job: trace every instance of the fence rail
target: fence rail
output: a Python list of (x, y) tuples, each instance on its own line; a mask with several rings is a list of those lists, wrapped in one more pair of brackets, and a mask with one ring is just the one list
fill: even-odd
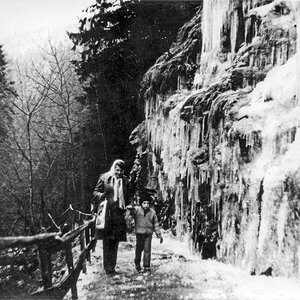
[[(32, 236), (6, 237), (0, 238), (0, 251), (3, 250), (16, 247), (29, 247), (34, 245), (38, 247), (40, 268), (43, 281), (44, 290), (26, 296), (26, 299), (63, 299), (67, 292), (71, 289), (72, 293), (72, 299), (78, 299), (76, 283), (82, 269), (86, 273), (85, 260), (90, 261), (90, 252), (95, 246), (96, 241), (93, 237), (94, 235), (95, 217), (92, 218), (71, 231), (68, 225), (64, 225), (58, 232), (40, 234)], [(51, 255), (64, 249), (68, 270), (68, 274), (62, 281), (54, 286), (52, 284), (52, 270)], [(81, 252), (76, 262), (74, 263), (72, 251), (72, 243), (78, 236)], [(5, 257), (1, 259), (5, 262)], [(10, 262), (8, 258), (6, 262)]]
[(32, 236), (26, 236), (10, 237), (6, 237), (0, 238), (0, 251), (8, 248), (12, 248), (22, 246), (24, 247), (33, 245), (37, 245), (41, 243), (50, 242), (48, 241), (53, 241), (59, 238), (62, 233), (60, 232), (56, 232), (54, 233), (50, 233), (40, 234)]

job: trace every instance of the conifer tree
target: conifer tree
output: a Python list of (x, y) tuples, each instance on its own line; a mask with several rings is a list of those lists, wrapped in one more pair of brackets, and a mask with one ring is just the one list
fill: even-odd
[(0, 138), (2, 139), (6, 134), (7, 133), (7, 129), (11, 115), (11, 109), (9, 99), (13, 93), (13, 91), (12, 84), (8, 81), (7, 76), (7, 64), (3, 50), (2, 45), (0, 45)]
[(85, 85), (89, 100), (88, 107), (91, 111), (91, 119), (86, 122), (91, 134), (86, 142), (86, 153), (90, 158), (88, 168), (90, 172), (91, 184), (92, 186), (100, 171), (107, 169), (113, 159), (119, 157), (129, 161), (134, 157), (133, 150), (128, 140), (130, 133), (143, 119), (143, 102), (139, 96), (141, 79), (148, 68), (154, 64), (157, 58), (169, 49), (171, 43), (175, 41), (178, 29), (193, 16), (199, 5), (199, 1), (174, 2), (170, 1), (99, 1), (85, 10), (90, 15), (80, 20), (79, 33), (68, 33), (76, 48), (81, 49), (81, 59), (75, 62), (77, 71)]

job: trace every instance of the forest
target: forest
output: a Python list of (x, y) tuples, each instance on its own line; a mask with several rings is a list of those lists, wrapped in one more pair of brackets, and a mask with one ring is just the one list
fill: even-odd
[(129, 142), (129, 134), (143, 120), (144, 101), (140, 96), (143, 75), (161, 54), (165, 52), (176, 38), (177, 31), (195, 12), (197, 5), (191, 1), (181, 4), (175, 4), (127, 1), (120, 5), (119, 1), (112, 2), (98, 1), (86, 9), (86, 17), (80, 20), (78, 33), (67, 33), (75, 46), (71, 49), (61, 44), (57, 45), (50, 41), (42, 47), (40, 55), (30, 62), (10, 66), (6, 61), (5, 54), (0, 47), (1, 81), (1, 191), (2, 218), (0, 226), (1, 236), (12, 235), (27, 235), (51, 230), (52, 223), (49, 213), (58, 225), (66, 222), (68, 214), (63, 214), (71, 204), (83, 211), (88, 211), (92, 191), (100, 173), (106, 171), (114, 159), (119, 158), (126, 160), (129, 173), (136, 152)]

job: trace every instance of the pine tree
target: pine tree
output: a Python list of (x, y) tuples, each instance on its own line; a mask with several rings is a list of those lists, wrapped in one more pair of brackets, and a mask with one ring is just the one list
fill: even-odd
[(12, 86), (12, 83), (7, 80), (7, 64), (4, 53), (2, 47), (4, 46), (0, 45), (0, 138), (2, 138), (6, 135), (8, 126), (10, 121), (11, 115), (10, 97), (14, 94)]
[(139, 96), (141, 79), (149, 67), (153, 65), (158, 57), (169, 49), (171, 43), (175, 41), (178, 30), (185, 22), (191, 18), (199, 6), (199, 2), (140, 1), (110, 2), (99, 1), (86, 10), (91, 16), (80, 20), (79, 33), (68, 33), (76, 48), (81, 49), (81, 59), (75, 62), (77, 71), (81, 79), (86, 85), (86, 90), (89, 100), (88, 104), (91, 119), (87, 123), (87, 127), (90, 134), (86, 142), (87, 155), (91, 158), (88, 166), (93, 184), (100, 170), (105, 172), (113, 159), (119, 157), (129, 161), (134, 158), (134, 151), (129, 143), (128, 139), (131, 132), (143, 119), (144, 106)]

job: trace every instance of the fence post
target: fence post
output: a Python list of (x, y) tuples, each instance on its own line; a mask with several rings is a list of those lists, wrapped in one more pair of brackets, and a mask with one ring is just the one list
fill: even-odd
[[(89, 245), (90, 239), (90, 226), (88, 226), (85, 230), (85, 235), (86, 245)], [(90, 251), (87, 251), (87, 254), (86, 259), (87, 259), (90, 264), (91, 262), (91, 256)]]
[[(72, 251), (72, 247), (71, 242), (67, 242), (69, 243), (66, 243), (65, 248), (66, 260), (68, 268), (68, 271), (72, 280), (71, 291), (73, 300), (78, 299), (78, 296), (76, 282), (73, 278), (74, 274), (73, 272), (74, 268)], [(63, 234), (69, 231), (70, 229), (69, 225), (65, 224), (64, 225), (62, 230)]]
[(45, 245), (44, 243), (39, 246), (39, 252), (40, 268), (43, 282), (44, 286), (44, 289), (50, 288), (52, 285), (52, 273), (51, 256), (46, 249)]
[[(85, 248), (85, 236), (84, 238), (85, 231), (82, 231), (80, 234), (80, 245), (81, 253)], [(86, 257), (83, 263), (83, 269), (82, 267), (83, 273), (87, 274), (85, 273), (87, 273), (86, 264)], [(82, 217), (80, 216), (81, 217), (80, 220), (80, 225), (84, 224), (83, 223)]]

